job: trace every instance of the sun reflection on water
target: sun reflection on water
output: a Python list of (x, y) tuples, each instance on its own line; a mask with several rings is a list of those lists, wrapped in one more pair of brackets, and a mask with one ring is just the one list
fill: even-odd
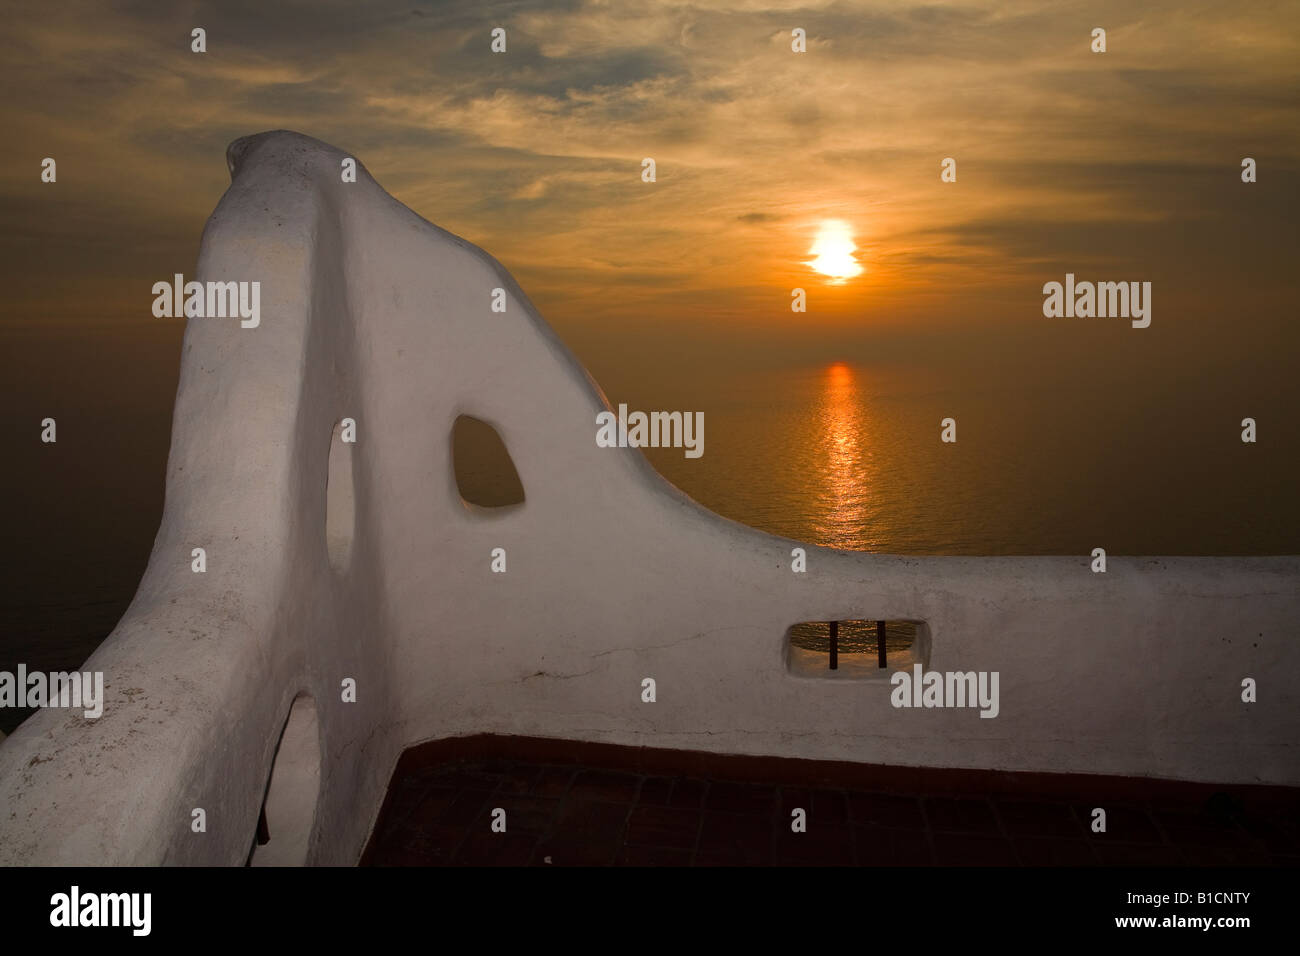
[(845, 363), (835, 363), (826, 368), (817, 423), (824, 453), (818, 488), (819, 504), (817, 522), (818, 544), (856, 550), (869, 550), (875, 541), (872, 525), (871, 490), (875, 483), (876, 464), (867, 409), (859, 390), (854, 371)]

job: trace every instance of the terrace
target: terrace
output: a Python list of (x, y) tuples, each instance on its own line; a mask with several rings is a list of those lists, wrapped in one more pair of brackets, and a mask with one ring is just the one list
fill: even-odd
[[(478, 737), (408, 749), (396, 771), (362, 864), (380, 866), (468, 866), (583, 865), (666, 866), (889, 866), (1300, 865), (1300, 794), (1288, 788), (1228, 787), (1082, 775), (1015, 774), (838, 765), (814, 761), (731, 758), (522, 738)], [(792, 812), (806, 811), (807, 832), (792, 832)], [(1106, 809), (1106, 832), (1091, 829), (1096, 807)], [(504, 809), (506, 832), (492, 832), (492, 813)]]

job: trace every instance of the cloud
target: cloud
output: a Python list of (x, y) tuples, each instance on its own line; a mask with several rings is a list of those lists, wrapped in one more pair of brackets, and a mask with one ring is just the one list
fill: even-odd
[[(761, 311), (800, 281), (815, 281), (803, 261), (820, 219), (851, 222), (867, 273), (838, 293), (846, 304), (1021, 283), (1044, 263), (1131, 255), (1214, 282), (1250, 278), (1276, 291), (1284, 281), (1213, 239), (1230, 232), (1259, 237), (1266, 264), (1295, 250), (1281, 217), (1295, 209), (1300, 80), (1295, 7), (1252, 18), (1228, 7), (1187, 13), (1172, 0), (1136, 7), (1114, 0), (1089, 8), (1086, 21), (1052, 0), (979, 0), (933, 4), (816, 2), (779, 10), (760, 0), (701, 5), (665, 0), (635, 6), (578, 0), (260, 3), (249, 0), (184, 4), (162, 13), (144, 0), (113, 7), (82, 1), (12, 17), (1, 41), (8, 135), (30, 147), (1, 156), (0, 209), (13, 212), (13, 230), (84, 273), (75, 288), (129, 289), (192, 264), (203, 222), (226, 187), (224, 147), (232, 138), (265, 129), (293, 128), (354, 151), (387, 189), (427, 218), (480, 244), (544, 288), (535, 298), (550, 315), (610, 316), (698, 299), (703, 314), (731, 295), (728, 312)], [(31, 155), (59, 158), (61, 199), (74, 200), (87, 229), (113, 224), (121, 248), (79, 255), (76, 230), (49, 217)], [(1260, 202), (1239, 190), (1235, 169), (1244, 154), (1261, 160)], [(189, 52), (189, 30), (199, 24), (208, 31), (208, 54)], [(30, 256), (9, 265), (11, 286), (29, 282)], [(791, 53), (788, 36), (795, 25), (808, 31), (809, 52)], [(1094, 23), (1108, 29), (1108, 53), (1088, 51)], [(958, 182), (939, 183), (939, 160), (957, 159)], [(508, 53), (491, 53), (490, 30), (507, 29)], [(644, 157), (657, 160), (657, 183), (639, 179)], [(599, 301), (590, 285), (608, 282), (620, 293)], [(135, 315), (139, 302), (112, 300)]]

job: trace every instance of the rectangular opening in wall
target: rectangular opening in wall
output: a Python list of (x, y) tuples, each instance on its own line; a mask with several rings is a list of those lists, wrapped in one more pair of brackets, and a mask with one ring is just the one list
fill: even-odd
[(790, 672), (804, 676), (847, 679), (886, 678), (896, 670), (910, 670), (914, 663), (928, 664), (928, 630), (924, 622), (912, 620), (839, 620), (796, 623), (787, 630), (785, 639), (787, 667)]

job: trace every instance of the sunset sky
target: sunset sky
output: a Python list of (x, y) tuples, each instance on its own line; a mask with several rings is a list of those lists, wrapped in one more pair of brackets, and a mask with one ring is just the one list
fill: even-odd
[[(1041, 325), (1042, 284), (1072, 271), (1084, 278), (1154, 281), (1153, 337), (1202, 323), (1184, 344), (1235, 340), (1244, 314), (1257, 313), (1257, 334), (1292, 344), (1300, 140), (1300, 8), (1296, 4), (987, 2), (815, 4), (779, 11), (764, 3), (348, 2), (176, 4), (71, 2), (10, 13), (0, 44), (8, 144), (0, 158), (0, 213), (5, 221), (1, 322), (148, 320), (151, 282), (193, 269), (202, 226), (228, 184), (223, 149), (236, 136), (290, 127), (353, 152), (390, 193), (428, 219), (482, 246), (507, 265), (551, 323), (580, 337), (585, 329), (686, 327), (854, 337)], [(850, 225), (863, 274), (837, 285), (807, 268), (818, 225), (828, 218)], [(790, 289), (808, 289), (809, 313), (791, 316)], [(1241, 157), (1259, 161), (1259, 183), (1240, 183)], [(43, 156), (57, 158), (58, 184), (38, 181)], [(190, 53), (190, 29), (206, 28), (208, 53)], [(490, 30), (507, 29), (508, 53), (490, 53)], [(940, 183), (940, 161), (956, 158), (958, 182)], [(791, 28), (807, 30), (808, 52), (791, 53)], [(1090, 31), (1107, 29), (1107, 53), (1090, 52)], [(658, 182), (641, 182), (642, 158), (656, 159)]]
[[(765, 530), (837, 546), (911, 553), (1087, 553), (1098, 541), (1127, 554), (1295, 554), (1300, 546), (1300, 338), (1295, 285), (1300, 238), (1300, 3), (1288, 2), (839, 2), (782, 9), (763, 3), (357, 0), (66, 3), (7, 8), (0, 44), (5, 143), (0, 152), (0, 447), (0, 498), (16, 503), (0, 585), (0, 628), (14, 658), (74, 665), (111, 629), (134, 592), (158, 527), (184, 323), (152, 317), (153, 283), (195, 270), (203, 227), (229, 185), (225, 147), (240, 136), (287, 127), (354, 154), (398, 201), (500, 259), (615, 404), (705, 413), (708, 455), (650, 454), (655, 468), (710, 509)], [(1070, 271), (1083, 281), (1151, 282), (1152, 325), (1139, 331), (1122, 319), (1045, 318), (1042, 287)], [(940, 445), (939, 421), (960, 418), (961, 444)], [(816, 246), (828, 221), (856, 248)], [(1260, 443), (1241, 443), (1240, 421), (1259, 418)], [(58, 418), (58, 445), (38, 441), (44, 417)], [(58, 183), (41, 183), (42, 158), (57, 159)], [(1242, 157), (1258, 161), (1258, 183), (1241, 182)], [(492, 28), (507, 29), (507, 53), (490, 52)], [(192, 28), (207, 30), (207, 53), (190, 52)], [(957, 182), (940, 182), (943, 158), (957, 160)], [(807, 31), (807, 53), (791, 52), (793, 28)], [(1107, 30), (1107, 52), (1090, 52), (1095, 27)], [(793, 288), (807, 291), (807, 312), (790, 311)], [(657, 182), (641, 181), (643, 158), (656, 159)], [(841, 281), (809, 268), (824, 255)]]

